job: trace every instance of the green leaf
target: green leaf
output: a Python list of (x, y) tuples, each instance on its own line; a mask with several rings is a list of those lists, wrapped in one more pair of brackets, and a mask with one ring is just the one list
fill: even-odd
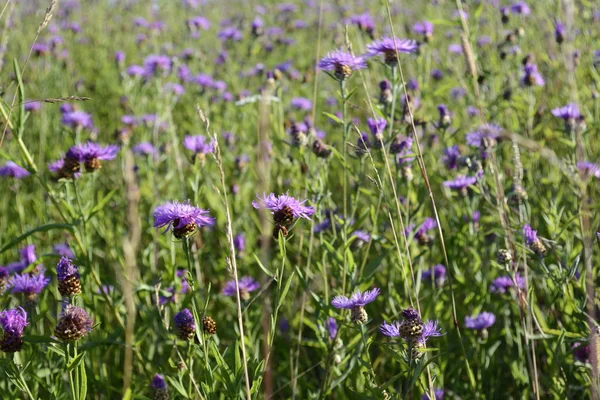
[[(82, 362), (79, 367), (80, 375), (80, 388), (79, 399), (81, 400), (85, 400), (87, 395), (87, 376), (85, 367), (85, 363)], [(130, 390), (129, 388), (128, 391)], [(126, 397), (125, 395), (124, 398)]]
[(93, 216), (105, 207), (105, 206), (110, 200), (113, 196), (116, 193), (117, 189), (113, 189), (102, 198), (91, 211), (86, 220), (87, 222)]
[(18, 100), (19, 108), (18, 106), (17, 121), (18, 121), (17, 128), (17, 136), (21, 138), (23, 133), (24, 117), (25, 113), (24, 104), (25, 95), (24, 94), (24, 87), (21, 74), (20, 68), (18, 62), (15, 57), (13, 60), (13, 66), (16, 79), (17, 80)]
[(86, 352), (84, 351), (71, 360), (71, 361), (67, 366), (67, 372), (69, 372), (79, 366), (79, 365), (82, 361), (84, 356), (85, 356)]
[(253, 253), (253, 255), (255, 259), (262, 271), (266, 273), (270, 278), (274, 278), (274, 274), (265, 267), (260, 260), (257, 255)]
[(38, 232), (45, 232), (51, 230), (57, 230), (62, 229), (66, 230), (73, 231), (73, 224), (55, 223), (53, 224), (47, 224), (33, 229), (15, 238), (6, 244), (0, 247), (0, 254), (8, 250), (17, 245), (31, 235)]
[(335, 122), (339, 124), (343, 124), (342, 120), (335, 115), (330, 113), (324, 112), (321, 113), (323, 114)]
[(188, 398), (187, 392), (186, 391), (181, 383), (173, 378), (169, 376), (165, 376), (169, 382), (171, 387), (172, 387), (179, 392), (179, 394), (183, 396), (184, 398)]
[(27, 335), (23, 337), (23, 341), (30, 343), (60, 343), (60, 342), (48, 336), (34, 335)]
[(281, 296), (279, 300), (279, 305), (278, 303), (277, 308), (279, 308), (282, 304), (288, 292), (291, 285), (292, 280), (295, 274), (295, 272), (292, 272), (287, 281), (283, 290), (282, 291)]

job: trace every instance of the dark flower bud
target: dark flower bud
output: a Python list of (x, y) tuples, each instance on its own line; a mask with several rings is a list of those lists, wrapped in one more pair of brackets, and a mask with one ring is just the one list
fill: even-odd
[(215, 321), (210, 317), (206, 315), (203, 319), (203, 327), (204, 331), (210, 335), (212, 335), (216, 334), (217, 328)]

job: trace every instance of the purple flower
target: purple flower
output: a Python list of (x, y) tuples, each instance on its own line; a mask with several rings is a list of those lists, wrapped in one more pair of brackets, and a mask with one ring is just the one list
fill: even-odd
[(444, 149), (444, 154), (442, 160), (444, 164), (447, 169), (456, 169), (461, 155), (458, 145), (455, 145)]
[(54, 330), (54, 335), (65, 342), (71, 342), (79, 340), (88, 334), (91, 330), (93, 324), (87, 312), (82, 308), (67, 304)]
[(424, 281), (429, 281), (433, 280), (437, 285), (441, 285), (445, 281), (446, 273), (446, 269), (443, 265), (439, 264), (429, 269), (422, 272), (421, 279)]
[(471, 329), (479, 330), (483, 330), (488, 328), (492, 326), (495, 322), (496, 318), (494, 314), (489, 312), (482, 312), (476, 316), (470, 317), (465, 317), (465, 327)]
[(143, 63), (145, 70), (146, 74), (151, 75), (161, 72), (164, 74), (168, 73), (171, 69), (172, 64), (171, 60), (168, 56), (158, 55), (150, 55), (145, 58)]
[(357, 242), (361, 242), (361, 244), (365, 242), (369, 242), (371, 238), (370, 234), (364, 231), (360, 230), (355, 230), (350, 236), (350, 238), (355, 237)]
[(62, 257), (65, 257), (73, 259), (75, 257), (68, 244), (66, 243), (59, 243), (61, 244), (56, 244), (53, 248), (54, 252)]
[(235, 236), (233, 240), (234, 246), (236, 250), (237, 251), (241, 253), (244, 252), (246, 247), (246, 243), (245, 238), (243, 234), (239, 234)]
[(5, 165), (0, 168), (0, 176), (10, 177), (18, 179), (21, 179), (30, 175), (29, 171), (21, 167), (15, 163), (11, 161), (6, 161)]
[(184, 146), (188, 149), (198, 154), (206, 154), (214, 152), (214, 141), (211, 139), (207, 144), (207, 137), (200, 135), (196, 136), (186, 136), (184, 140)]
[(252, 202), (253, 207), (257, 209), (262, 208), (269, 209), (274, 216), (275, 222), (279, 224), (290, 225), (294, 218), (301, 218), (310, 219), (309, 217), (314, 214), (315, 210), (313, 207), (302, 205), (308, 200), (300, 201), (286, 194), (276, 195), (272, 193), (268, 195), (263, 194), (262, 198), (257, 195), (258, 200)]
[(395, 338), (402, 337), (406, 339), (410, 339), (402, 333), (404, 325), (413, 325), (415, 320), (420, 324), (422, 324), (422, 330), (419, 336), (414, 337), (410, 337), (411, 341), (413, 338), (417, 344), (424, 346), (430, 337), (438, 337), (442, 335), (441, 331), (438, 325), (438, 322), (434, 320), (430, 320), (423, 324), (417, 312), (412, 309), (408, 309), (416, 313), (407, 316), (404, 309), (403, 313), (404, 319), (402, 322), (398, 321), (394, 321), (390, 324), (384, 322), (380, 327), (380, 332), (386, 336)]
[(551, 111), (554, 116), (563, 119), (564, 121), (575, 120), (579, 119), (582, 116), (577, 105), (573, 103), (570, 103), (563, 107), (556, 108)]
[[(500, 293), (502, 294), (507, 292), (510, 288), (514, 287), (514, 282), (512, 278), (508, 276), (502, 276), (493, 280), (490, 286), (490, 290), (495, 293)], [(516, 282), (518, 288), (523, 289), (525, 286), (525, 282), (523, 278), (517, 273), (515, 277)]]
[(382, 138), (383, 133), (387, 125), (387, 121), (383, 118), (379, 119), (368, 118), (367, 121), (367, 125), (372, 135), (379, 141), (380, 138)]
[(443, 400), (444, 398), (444, 394), (445, 394), (443, 389), (434, 389), (434, 394), (435, 398), (431, 399), (429, 395), (429, 393), (424, 394), (421, 399), (422, 400)]
[(444, 78), (442, 77), (444, 76), (442, 71), (438, 69), (433, 69), (431, 73), (431, 77), (435, 80), (438, 81)]
[(466, 140), (469, 145), (477, 147), (486, 147), (494, 143), (499, 138), (503, 128), (498, 125), (494, 124), (489, 124), (487, 123), (480, 126), (475, 130), (466, 134)]
[(47, 286), (51, 279), (45, 277), (43, 267), (34, 273), (16, 274), (11, 277), (8, 282), (8, 285), (11, 289), (11, 293), (23, 293), (28, 300), (32, 300)]
[(462, 45), (458, 44), (450, 44), (448, 47), (448, 52), (455, 54), (462, 54), (463, 52), (463, 50)]
[(312, 108), (312, 103), (309, 99), (300, 97), (296, 97), (291, 99), (290, 104), (293, 108), (304, 111), (310, 111)]
[(211, 25), (209, 20), (201, 16), (196, 16), (187, 20), (187, 24), (190, 29), (195, 30), (199, 29), (206, 30), (210, 29), (210, 25)]
[(577, 342), (579, 343), (574, 343), (572, 347), (574, 357), (577, 361), (584, 362), (584, 363), (589, 361), (590, 351), (590, 346)]
[(586, 178), (593, 175), (599, 179), (600, 179), (600, 168), (597, 164), (587, 161), (582, 161), (577, 163), (577, 167), (581, 174)]
[(490, 36), (482, 36), (478, 38), (476, 43), (478, 47), (482, 47), (492, 43), (492, 40)]
[(79, 277), (78, 269), (69, 258), (61, 257), (56, 267), (57, 271), (57, 279), (60, 281), (64, 281), (68, 278), (72, 276)]
[[(240, 296), (243, 300), (247, 301), (250, 297), (250, 293), (260, 288), (259, 282), (252, 278), (253, 277), (245, 276), (238, 280), (238, 287), (240, 292)], [(227, 296), (234, 296), (236, 292), (235, 289), (235, 281), (230, 279), (224, 286), (220, 294)]]
[(531, 245), (538, 240), (537, 233), (529, 224), (525, 224), (523, 228), (523, 234), (526, 240), (526, 244), (529, 246)]
[(338, 329), (336, 321), (333, 317), (329, 317), (327, 321), (327, 327), (329, 335), (330, 340), (334, 340), (337, 334)]
[(148, 142), (142, 142), (137, 144), (136, 144), (132, 147), (132, 151), (134, 154), (141, 155), (152, 155), (156, 154), (156, 150), (152, 144)]
[(146, 76), (146, 70), (144, 67), (137, 65), (130, 65), (126, 70), (127, 75), (131, 77), (142, 77)]
[(366, 63), (363, 57), (359, 56), (355, 56), (340, 49), (328, 53), (328, 54), (318, 62), (318, 68), (325, 71), (333, 71), (336, 78), (340, 81), (346, 79), (356, 70), (366, 68)]
[(193, 338), (195, 334), (196, 328), (194, 317), (191, 311), (186, 308), (181, 311), (175, 315), (174, 319), (175, 325), (177, 332), (178, 337), (183, 340), (189, 340)]
[(541, 74), (537, 71), (537, 65), (529, 63), (522, 67), (522, 73), (520, 81), (521, 85), (528, 86), (545, 86), (545, 81)]
[(24, 107), (25, 111), (32, 112), (40, 110), (41, 106), (41, 102), (37, 101), (29, 101), (24, 104)]
[(560, 44), (564, 41), (565, 35), (565, 27), (560, 21), (556, 21), (555, 24), (555, 39), (558, 44)]
[(167, 389), (167, 385), (165, 380), (162, 375), (158, 374), (157, 374), (152, 378), (152, 382), (151, 385), (153, 389), (158, 390), (163, 390)]
[(154, 213), (155, 222), (153, 227), (165, 227), (166, 233), (170, 228), (177, 239), (181, 239), (190, 236), (200, 227), (213, 225), (215, 221), (212, 217), (208, 216), (208, 211), (190, 205), (189, 201), (182, 203), (176, 201), (166, 203), (155, 208)]
[(433, 32), (433, 24), (427, 21), (421, 21), (423, 22), (418, 22), (413, 25), (413, 30), (416, 34), (423, 35), (426, 39), (427, 40), (432, 36)]
[(233, 27), (226, 27), (219, 32), (217, 36), (220, 39), (224, 42), (229, 41), (240, 41), (242, 38), (242, 34), (237, 28)]
[(529, 15), (531, 11), (527, 3), (523, 2), (519, 2), (512, 4), (510, 8), (512, 13), (517, 14), (526, 15), (524, 16)]
[(390, 37), (386, 37), (375, 41), (368, 45), (367, 46), (367, 50), (366, 57), (373, 57), (383, 55), (384, 57), (385, 63), (391, 66), (397, 64), (398, 60), (398, 54), (403, 53), (407, 54), (409, 53), (413, 53), (417, 50), (418, 46), (415, 41), (406, 39), (399, 39)]
[(432, 218), (428, 217), (415, 232), (415, 241), (416, 239), (420, 245), (425, 245), (430, 243), (432, 238), (428, 234), (429, 231), (435, 229), (437, 226), (436, 220)]
[(85, 112), (81, 111), (71, 111), (63, 114), (61, 121), (61, 123), (65, 125), (74, 129), (82, 128), (89, 129), (93, 129), (93, 123), (91, 115)]
[(7, 353), (17, 352), (22, 348), (23, 342), (22, 338), (25, 326), (27, 326), (27, 314), (23, 308), (19, 307), (14, 309), (4, 310), (0, 315), (0, 324), (5, 332), (0, 340), (0, 350)]
[(458, 176), (453, 180), (449, 180), (444, 182), (444, 186), (448, 187), (450, 189), (459, 191), (463, 194), (465, 194), (468, 187), (476, 183), (477, 179), (472, 176), (466, 176), (460, 175), (462, 176)]
[(335, 308), (342, 309), (351, 309), (359, 307), (363, 307), (367, 304), (375, 300), (380, 293), (380, 288), (374, 288), (374, 289), (363, 292), (357, 291), (349, 298), (343, 295), (339, 295), (334, 298), (331, 303)]
[(366, 33), (372, 38), (373, 38), (375, 27), (375, 23), (373, 19), (369, 13), (365, 13), (356, 15), (350, 17), (350, 22), (358, 27), (362, 31)]

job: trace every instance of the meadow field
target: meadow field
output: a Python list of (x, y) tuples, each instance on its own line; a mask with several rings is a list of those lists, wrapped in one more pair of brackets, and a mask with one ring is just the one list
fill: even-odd
[(261, 0), (2, 0), (0, 4), (0, 399), (25, 399), (596, 399), (600, 399), (598, 296), (600, 248), (600, 3), (589, 0), (472, 0)]

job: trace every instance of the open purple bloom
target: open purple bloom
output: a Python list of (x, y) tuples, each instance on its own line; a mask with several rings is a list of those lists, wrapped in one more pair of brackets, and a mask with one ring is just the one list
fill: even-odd
[(467, 144), (477, 147), (486, 147), (494, 143), (499, 138), (503, 128), (498, 125), (494, 124), (489, 124), (487, 123), (480, 126), (476, 129), (466, 134), (466, 138)]
[(355, 70), (366, 68), (366, 63), (363, 57), (353, 55), (340, 49), (328, 53), (328, 54), (318, 62), (318, 68), (325, 71), (333, 71), (335, 76), (339, 80), (347, 79)]
[(538, 71), (536, 64), (528, 63), (522, 67), (522, 74), (520, 80), (521, 85), (526, 86), (545, 86), (545, 81), (541, 74)]
[(85, 112), (81, 111), (71, 111), (63, 114), (61, 121), (61, 123), (73, 129), (83, 128), (88, 129), (93, 129), (93, 123), (91, 115)]
[(290, 105), (294, 108), (304, 111), (310, 111), (312, 108), (312, 103), (309, 99), (301, 97), (291, 98)]
[(369, 13), (364, 13), (362, 14), (354, 15), (350, 17), (350, 23), (356, 25), (360, 30), (366, 32), (372, 39), (374, 33), (375, 27), (375, 23), (373, 19)]
[(59, 261), (56, 267), (57, 271), (57, 278), (59, 281), (63, 281), (72, 276), (76, 276), (79, 277), (77, 266), (73, 264), (72, 260), (65, 257), (62, 257)]
[(219, 32), (217, 36), (220, 39), (224, 42), (229, 41), (239, 41), (243, 38), (242, 32), (240, 32), (237, 28), (233, 27), (226, 27)]
[(150, 55), (145, 58), (143, 63), (146, 75), (153, 75), (158, 73), (167, 74), (171, 69), (172, 65), (172, 61), (168, 56), (160, 55)]
[[(415, 316), (411, 315), (405, 315), (404, 311), (403, 313), (405, 319), (402, 322), (398, 321), (394, 321), (390, 324), (384, 322), (380, 327), (380, 332), (386, 336), (396, 338), (401, 337), (405, 339), (409, 339), (403, 333), (403, 328), (405, 325), (414, 324), (414, 322), (408, 322), (411, 321), (418, 321), (418, 324), (422, 324), (422, 329), (419, 335), (410, 339), (424, 346), (430, 337), (440, 337), (442, 334), (437, 321), (433, 320), (429, 320), (423, 324), (417, 312)], [(412, 309), (408, 309), (413, 311)]]
[(566, 121), (571, 120), (575, 120), (581, 117), (581, 114), (577, 105), (573, 103), (570, 103), (563, 107), (552, 109), (552, 114), (556, 117), (560, 118)]
[(600, 179), (600, 168), (598, 164), (587, 161), (582, 161), (577, 163), (577, 167), (581, 174), (586, 178), (593, 175), (594, 176), (599, 179)]
[(429, 281), (433, 280), (438, 286), (444, 282), (446, 275), (446, 269), (444, 265), (438, 264), (429, 269), (422, 272), (421, 279), (424, 281)]
[(375, 288), (362, 293), (357, 291), (349, 298), (345, 296), (341, 295), (336, 296), (332, 301), (331, 304), (336, 308), (350, 309), (358, 307), (363, 307), (367, 304), (375, 300), (380, 293), (380, 288)]
[[(282, 194), (278, 196), (272, 193), (268, 195), (263, 194), (262, 198), (257, 195), (258, 200), (254, 200), (252, 204), (255, 209), (264, 208), (269, 209), (273, 215), (276, 223), (287, 222), (289, 221), (278, 221), (278, 217), (293, 218), (291, 219), (300, 218), (310, 219), (309, 217), (314, 214), (315, 210), (313, 207), (302, 205), (308, 200), (300, 201), (286, 194)], [(284, 215), (278, 215), (280, 214), (286, 214)]]
[(147, 71), (144, 67), (137, 65), (130, 65), (126, 70), (127, 75), (131, 77), (142, 77), (146, 76)]
[(537, 233), (529, 224), (525, 224), (523, 228), (523, 234), (526, 240), (526, 244), (529, 246), (538, 240)]
[(398, 54), (405, 53), (403, 54), (413, 53), (417, 50), (418, 46), (414, 40), (402, 39), (386, 37), (375, 41), (367, 45), (367, 50), (366, 57), (373, 57), (383, 55), (384, 57), (385, 63), (391, 66), (397, 64), (398, 60)]
[(215, 147), (212, 139), (207, 142), (207, 138), (201, 134), (196, 136), (186, 136), (184, 140), (184, 146), (188, 149), (198, 154), (205, 154), (212, 153)]
[(454, 145), (443, 150), (444, 154), (442, 157), (442, 161), (447, 169), (455, 169), (458, 167), (458, 163), (461, 155), (458, 145)]
[(329, 337), (332, 341), (336, 337), (338, 329), (336, 321), (333, 317), (329, 317), (327, 320), (327, 327), (329, 335)]
[(369, 118), (367, 120), (367, 125), (369, 129), (373, 136), (375, 136), (379, 141), (379, 139), (382, 135), (387, 125), (387, 121), (383, 118), (379, 119)]
[(495, 322), (496, 318), (494, 314), (489, 312), (482, 312), (476, 316), (470, 317), (465, 317), (465, 327), (469, 329), (481, 330), (486, 329), (492, 326)]
[(29, 171), (21, 167), (15, 163), (11, 161), (7, 161), (4, 166), (0, 167), (0, 176), (11, 177), (18, 179), (21, 179), (30, 175)]
[[(245, 276), (238, 280), (238, 285), (240, 293), (240, 297), (244, 300), (249, 300), (249, 293), (254, 291), (260, 288), (260, 283), (251, 277)], [(236, 292), (235, 291), (235, 281), (230, 279), (224, 286), (220, 294), (227, 296), (234, 296)]]
[(234, 237), (233, 242), (236, 251), (241, 253), (245, 251), (246, 247), (246, 242), (245, 237), (244, 235), (240, 233)]
[(445, 181), (443, 185), (450, 189), (460, 191), (464, 193), (468, 187), (476, 183), (477, 179), (471, 176), (461, 176), (463, 175), (457, 177), (453, 180)]
[(531, 11), (527, 3), (520, 1), (522, 2), (517, 2), (513, 4), (512, 4), (510, 8), (512, 13), (516, 14), (525, 15), (523, 16), (529, 15)]
[(174, 318), (175, 326), (177, 330), (177, 334), (179, 338), (185, 340), (189, 340), (193, 338), (195, 334), (196, 328), (194, 317), (191, 311), (186, 308), (176, 314)]
[[(511, 288), (515, 286), (512, 278), (508, 276), (502, 276), (493, 280), (490, 286), (490, 290), (495, 293), (500, 293), (502, 294), (507, 292)], [(525, 282), (523, 278), (517, 273), (515, 278), (517, 285), (517, 287), (523, 289), (525, 286)]]
[(169, 202), (155, 208), (154, 213), (155, 222), (153, 227), (165, 227), (165, 232), (171, 229), (176, 238), (181, 239), (190, 236), (200, 227), (213, 225), (215, 221), (212, 217), (208, 216), (209, 211), (195, 207), (189, 204), (189, 201), (182, 203), (176, 201)]
[(134, 154), (141, 155), (154, 155), (156, 154), (156, 150), (152, 144), (148, 142), (141, 142), (136, 144), (132, 147), (132, 151)]
[(32, 300), (47, 286), (51, 279), (44, 276), (44, 272), (43, 268), (35, 273), (15, 274), (9, 279), (8, 286), (10, 287), (11, 293), (23, 293), (28, 300)]
[(413, 25), (413, 31), (417, 34), (422, 35), (426, 38), (430, 38), (432, 36), (433, 32), (433, 25), (431, 22), (425, 21), (420, 21), (422, 22), (418, 22)]
[(369, 242), (371, 237), (370, 234), (364, 231), (360, 230), (357, 230), (351, 233), (350, 235), (350, 239), (352, 237), (356, 237), (356, 240), (359, 242)]
[(75, 258), (74, 254), (67, 243), (59, 243), (61, 244), (57, 244), (53, 247), (54, 253), (62, 257), (72, 258), (71, 259)]
[(23, 308), (19, 307), (14, 309), (4, 310), (0, 315), (0, 324), (4, 332), (2, 337), (0, 340), (0, 350), (7, 353), (11, 353), (19, 351), (22, 348), (23, 342), (22, 338), (25, 326), (27, 326), (27, 314)]

